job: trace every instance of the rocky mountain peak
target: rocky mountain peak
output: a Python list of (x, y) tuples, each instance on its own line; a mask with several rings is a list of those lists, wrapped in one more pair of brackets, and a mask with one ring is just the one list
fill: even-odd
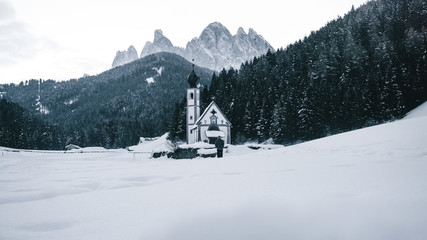
[(261, 35), (257, 34), (257, 33), (254, 29), (250, 28), (249, 31), (248, 36), (249, 40), (254, 47), (258, 52), (262, 52), (266, 53), (268, 50), (269, 49), (274, 50), (272, 47)]
[(140, 59), (148, 55), (160, 52), (168, 52), (177, 54), (182, 56), (183, 55), (179, 53), (183, 50), (177, 47), (174, 47), (171, 41), (165, 36), (164, 35), (162, 30), (158, 29), (154, 31), (154, 38), (153, 42), (147, 41), (142, 50), (140, 55)]
[(214, 23), (210, 23), (202, 32), (201, 36), (203, 33), (203, 32), (208, 31), (213, 31), (219, 33), (227, 33), (231, 35), (228, 30), (225, 26), (218, 22), (212, 22)]
[(221, 23), (215, 22), (210, 24), (202, 31), (202, 32), (199, 38), (202, 42), (204, 42), (210, 47), (214, 47), (214, 48), (221, 42), (228, 42), (232, 36), (228, 30), (228, 29), (224, 27)]
[(154, 33), (154, 42), (156, 42), (160, 40), (160, 39), (164, 37), (163, 32), (161, 29), (156, 29)]
[(220, 70), (231, 67), (238, 68), (245, 61), (250, 60), (257, 56), (267, 53), (268, 49), (273, 50), (272, 46), (260, 35), (250, 28), (248, 34), (240, 27), (237, 31), (236, 35), (232, 35), (225, 26), (218, 22), (213, 22), (206, 27), (199, 36), (194, 38), (186, 44), (186, 48), (175, 47), (170, 40), (166, 37), (160, 29), (155, 30), (153, 42), (147, 41), (140, 54), (140, 58), (159, 52), (170, 52), (181, 56), (190, 61), (194, 59), (197, 65), (215, 70)]
[(164, 36), (162, 30), (158, 29), (156, 29), (154, 35), (154, 39), (153, 44), (158, 46), (160, 47), (173, 48), (173, 44), (172, 43), (168, 38)]
[(128, 49), (127, 51), (117, 51), (116, 55), (113, 61), (112, 66), (113, 68), (119, 66), (123, 65), (138, 59), (138, 55), (136, 50), (132, 44)]
[(243, 28), (241, 27), (239, 27), (237, 32), (236, 35), (237, 36), (239, 37), (247, 35)]
[(258, 35), (254, 29), (253, 28), (249, 28), (248, 36), (249, 35)]
[(136, 53), (137, 55), (137, 52), (134, 46), (132, 45), (130, 45), (127, 51), (129, 54), (135, 54)]

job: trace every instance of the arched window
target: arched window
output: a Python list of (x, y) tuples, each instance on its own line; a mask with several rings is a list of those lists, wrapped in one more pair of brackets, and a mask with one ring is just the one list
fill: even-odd
[(192, 93), (190, 93), (190, 99), (194, 99), (194, 94)]

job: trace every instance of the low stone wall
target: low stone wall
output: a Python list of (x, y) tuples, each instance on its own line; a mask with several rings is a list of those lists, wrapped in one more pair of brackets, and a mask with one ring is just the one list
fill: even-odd
[[(217, 155), (217, 149), (213, 146), (196, 147), (192, 147), (187, 145), (182, 145), (184, 146), (179, 146), (172, 152), (153, 152), (152, 154), (152, 158), (158, 158), (163, 156), (167, 156), (168, 158), (177, 159), (191, 159), (199, 157), (206, 158), (215, 158)], [(224, 151), (226, 151), (228, 146), (224, 147)]]
[(192, 159), (198, 157), (197, 149), (193, 148), (189, 148), (181, 149), (183, 148), (178, 148), (174, 150), (176, 151), (167, 154), (168, 158), (179, 159)]
[[(215, 158), (217, 155), (216, 148), (191, 148), (185, 147), (187, 148), (178, 148), (173, 152), (166, 153), (168, 158), (179, 159), (191, 159), (199, 157), (206, 158)], [(154, 155), (153, 153), (153, 157), (155, 157)]]

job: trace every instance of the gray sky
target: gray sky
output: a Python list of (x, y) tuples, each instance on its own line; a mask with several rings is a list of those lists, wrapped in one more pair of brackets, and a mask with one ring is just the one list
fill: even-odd
[(81, 77), (85, 73), (93, 75), (109, 69), (117, 50), (126, 50), (130, 45), (134, 45), (139, 55), (146, 41), (152, 41), (155, 29), (162, 29), (165, 36), (169, 38), (173, 44), (183, 47), (193, 38), (199, 36), (201, 32), (209, 23), (218, 21), (228, 28), (233, 35), (237, 32), (238, 27), (242, 27), (247, 32), (250, 27), (264, 37), (275, 49), (286, 46), (310, 34), (338, 16), (342, 16), (351, 9), (352, 5), (357, 8), (367, 0), (307, 0), (283, 1), (271, 0), (253, 1), (249, 0), (241, 1), (219, 0), (214, 1), (176, 0), (66, 0), (0, 0), (0, 83), (16, 83), (30, 79), (44, 79), (65, 80)]

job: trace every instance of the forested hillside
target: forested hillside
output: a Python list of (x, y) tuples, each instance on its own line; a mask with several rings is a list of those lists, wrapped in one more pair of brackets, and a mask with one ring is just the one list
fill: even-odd
[[(232, 133), (233, 142), (237, 143), (249, 140), (264, 141), (271, 138), (277, 143), (290, 144), (376, 124), (402, 117), (407, 112), (427, 100), (427, 3), (423, 0), (378, 0), (369, 2), (357, 9), (352, 9), (348, 14), (333, 21), (304, 39), (274, 53), (270, 52), (263, 56), (243, 64), (239, 70), (230, 69), (213, 76), (209, 90), (203, 90), (204, 99), (214, 98), (233, 124)], [(182, 125), (176, 124), (171, 127), (172, 136), (178, 136), (182, 131)], [(181, 110), (177, 109), (175, 115), (184, 110), (181, 103)]]
[[(158, 136), (167, 131), (167, 125), (171, 118), (175, 102), (180, 100), (186, 95), (187, 77), (192, 69), (192, 64), (181, 57), (170, 53), (158, 53), (119, 67), (107, 71), (98, 75), (62, 82), (38, 80), (33, 80), (22, 82), (18, 85), (10, 84), (2, 86), (2, 92), (6, 92), (5, 98), (22, 106), (30, 113), (34, 114), (51, 125), (58, 127), (62, 133), (62, 147), (70, 143), (82, 146), (101, 146), (109, 148), (123, 147), (136, 144), (141, 136)], [(203, 85), (209, 84), (213, 72), (203, 68), (195, 67)]]
[[(423, 0), (377, 0), (371, 1), (335, 20), (301, 40), (275, 52), (270, 51), (265, 55), (243, 64), (239, 70), (231, 69), (212, 75), (212, 71), (196, 67), (196, 72), (201, 79), (203, 110), (213, 97), (232, 123), (232, 143), (240, 143), (248, 140), (261, 142), (270, 139), (277, 143), (290, 144), (376, 124), (402, 117), (405, 113), (427, 100), (427, 3)], [(174, 140), (185, 139), (185, 104), (183, 100), (187, 86), (186, 78), (191, 71), (191, 63), (176, 55), (167, 53), (158, 53), (97, 75), (63, 82), (32, 80), (18, 84), (0, 85), (0, 89), (4, 98), (21, 106), (29, 113), (34, 114), (48, 126), (59, 130), (61, 134), (55, 134), (59, 148), (71, 143), (83, 146), (101, 146), (109, 148), (123, 147), (136, 144), (140, 136), (158, 136), (169, 130)], [(56, 143), (48, 146), (53, 148)]]
[(0, 99), (0, 146), (5, 146), (13, 148), (26, 149), (59, 149), (63, 147), (60, 139), (63, 137), (59, 134), (60, 132), (57, 128), (50, 126), (25, 110), (17, 104), (9, 102), (4, 99)]

